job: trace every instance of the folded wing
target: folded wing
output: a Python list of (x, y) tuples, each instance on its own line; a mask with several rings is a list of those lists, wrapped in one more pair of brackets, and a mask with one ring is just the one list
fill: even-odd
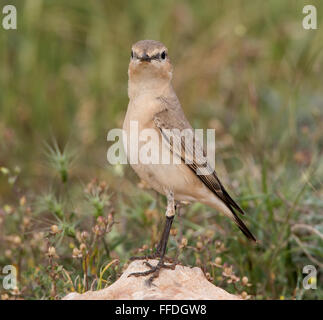
[(222, 200), (225, 205), (229, 208), (233, 215), (233, 219), (244, 234), (250, 239), (256, 241), (255, 237), (251, 233), (242, 221), (236, 214), (233, 209), (234, 208), (242, 214), (245, 214), (239, 206), (230, 196), (218, 178), (215, 171), (211, 167), (207, 161), (206, 154), (202, 144), (196, 139), (193, 130), (180, 107), (177, 99), (171, 101), (163, 97), (158, 97), (163, 105), (163, 110), (155, 115), (154, 120), (155, 125), (158, 127), (164, 140), (169, 146), (171, 151), (181, 157), (183, 161), (196, 175), (216, 196)]

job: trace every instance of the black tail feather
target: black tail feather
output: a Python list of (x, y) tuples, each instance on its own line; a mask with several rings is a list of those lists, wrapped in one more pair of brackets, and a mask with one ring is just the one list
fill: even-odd
[(244, 212), (238, 204), (233, 200), (224, 187), (220, 181), (218, 180), (221, 187), (221, 188), (223, 195), (228, 203), (234, 208), (238, 211), (243, 215), (244, 215)]
[(243, 233), (249, 240), (257, 241), (255, 237), (253, 235), (249, 230), (242, 220), (235, 214), (234, 215), (234, 219), (236, 223), (239, 228)]

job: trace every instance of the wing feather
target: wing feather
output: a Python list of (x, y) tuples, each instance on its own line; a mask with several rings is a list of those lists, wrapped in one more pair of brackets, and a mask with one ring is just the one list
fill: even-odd
[[(231, 197), (225, 189), (216, 174), (207, 161), (206, 154), (202, 144), (197, 140), (194, 134), (193, 128), (191, 127), (177, 101), (172, 102), (163, 97), (158, 97), (164, 106), (163, 110), (156, 114), (154, 118), (154, 123), (159, 129), (163, 138), (170, 145), (170, 150), (180, 156), (183, 161), (197, 176), (216, 196), (222, 200), (225, 205), (229, 208), (233, 215), (234, 220), (245, 235), (250, 239), (257, 241), (242, 221), (236, 214), (233, 208), (242, 214), (244, 214), (244, 212), (236, 202)], [(185, 130), (185, 135), (181, 134)]]

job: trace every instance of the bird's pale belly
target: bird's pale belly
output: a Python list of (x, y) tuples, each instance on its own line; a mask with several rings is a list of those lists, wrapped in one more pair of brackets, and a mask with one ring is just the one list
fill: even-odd
[(132, 167), (141, 179), (145, 181), (154, 189), (158, 192), (165, 195), (169, 191), (173, 191), (176, 200), (189, 201), (197, 201), (193, 194), (196, 194), (196, 187), (201, 185), (199, 179), (192, 175), (185, 174), (185, 170), (191, 170), (184, 164), (133, 164)]

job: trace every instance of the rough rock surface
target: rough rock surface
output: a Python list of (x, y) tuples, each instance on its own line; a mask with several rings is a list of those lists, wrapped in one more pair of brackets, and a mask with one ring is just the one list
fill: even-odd
[[(237, 296), (230, 294), (224, 290), (211, 284), (205, 277), (201, 269), (196, 267), (192, 268), (179, 265), (176, 266), (175, 270), (162, 269), (158, 278), (155, 279), (152, 286), (148, 286), (145, 281), (149, 277), (127, 277), (131, 272), (139, 272), (148, 270), (148, 267), (144, 265), (142, 260), (140, 261), (133, 261), (119, 279), (107, 288), (97, 291), (88, 291), (83, 294), (71, 293), (63, 298), (65, 300), (118, 300), (122, 299), (129, 300), (180, 300), (188, 299), (207, 300), (211, 299), (218, 300), (234, 300), (239, 299)], [(148, 261), (153, 265), (157, 264), (157, 259)]]

